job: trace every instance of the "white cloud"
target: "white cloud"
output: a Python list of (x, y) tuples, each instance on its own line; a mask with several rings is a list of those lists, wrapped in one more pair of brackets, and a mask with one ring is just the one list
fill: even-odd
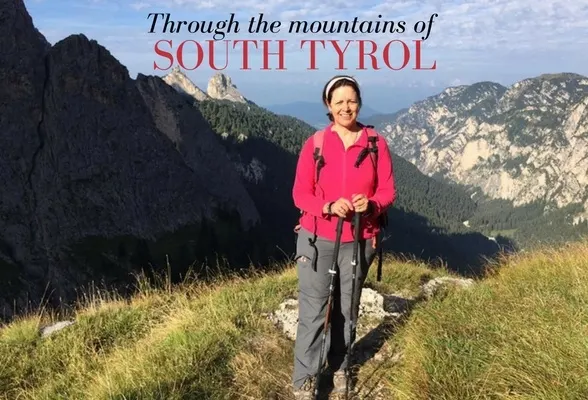
[[(468, 0), (459, 3), (449, 0), (435, 0), (425, 3), (412, 0), (374, 3), (366, 0), (351, 2), (340, 0), (304, 0), (297, 2), (286, 0), (268, 0), (261, 2), (256, 0), (159, 0), (139, 1), (88, 0), (78, 2), (78, 7), (105, 5), (124, 7), (145, 15), (146, 7), (151, 11), (170, 12), (173, 20), (226, 20), (230, 13), (235, 13), (242, 26), (241, 35), (245, 30), (248, 19), (263, 12), (266, 20), (276, 19), (282, 21), (280, 37), (287, 39), (293, 37), (288, 32), (288, 22), (294, 20), (320, 21), (343, 20), (351, 21), (355, 17), (364, 20), (380, 21), (385, 20), (406, 21), (406, 32), (395, 34), (367, 34), (363, 35), (341, 34), (312, 34), (308, 36), (337, 39), (348, 39), (371, 38), (383, 44), (385, 40), (400, 39), (410, 41), (424, 35), (413, 32), (415, 22), (422, 20), (428, 22), (432, 14), (437, 13), (426, 44), (427, 48), (443, 51), (502, 52), (516, 50), (526, 51), (540, 49), (560, 50), (572, 48), (581, 44), (588, 44), (588, 37), (585, 33), (588, 26), (588, 6), (586, 1), (554, 0)], [(136, 20), (140, 29), (145, 29), (144, 15), (142, 20)]]
[(144, 2), (135, 2), (137, 3), (132, 3), (131, 2), (130, 7), (138, 11), (142, 10), (142, 9), (151, 7), (152, 6), (148, 3)]
[[(588, 74), (588, 52), (584, 51), (588, 42), (588, 1), (550, 0), (537, 1), (525, 0), (433, 0), (425, 3), (414, 0), (384, 1), (302, 0), (298, 2), (287, 0), (241, 0), (76, 0), (73, 14), (59, 20), (44, 18), (40, 10), (49, 9), (50, 3), (31, 0), (39, 12), (33, 15), (36, 24), (53, 42), (73, 33), (81, 32), (105, 45), (132, 73), (161, 74), (152, 68), (155, 57), (153, 45), (159, 39), (173, 39), (175, 46), (184, 39), (209, 40), (213, 34), (149, 34), (150, 21), (146, 18), (149, 12), (169, 12), (174, 20), (216, 21), (228, 19), (230, 13), (235, 13), (241, 24), (241, 31), (237, 34), (230, 34), (224, 39), (288, 39), (288, 71), (259, 71), (260, 59), (258, 54), (252, 61), (253, 71), (239, 72), (240, 63), (239, 54), (233, 51), (228, 55), (233, 58), (228, 72), (239, 76), (239, 81), (274, 82), (304, 76), (311, 81), (321, 81), (337, 72), (337, 54), (328, 43), (326, 51), (319, 46), (318, 62), (321, 67), (320, 71), (306, 71), (309, 57), (307, 47), (301, 50), (299, 40), (311, 38), (320, 39), (338, 39), (343, 47), (346, 40), (368, 39), (376, 41), (380, 49), (391, 39), (404, 39), (413, 51), (411, 61), (405, 70), (357, 71), (358, 43), (349, 44), (348, 73), (361, 76), (364, 81), (373, 84), (429, 86), (432, 80), (437, 88), (457, 82), (474, 82), (480, 80), (509, 81), (546, 72), (570, 71)], [(355, 17), (364, 20), (406, 21), (406, 32), (393, 34), (288, 34), (288, 22), (293, 20), (320, 21), (351, 21)], [(423, 35), (412, 32), (415, 22), (429, 19), (434, 12), (439, 15), (434, 21), (430, 35), (422, 47), (423, 66), (430, 66), (435, 59), (437, 71), (410, 71), (414, 64), (414, 45), (411, 41)], [(279, 35), (246, 33), (248, 19), (264, 11), (265, 19), (283, 21)], [(211, 76), (215, 71), (203, 66), (201, 70), (190, 72), (191, 76)], [(100, 9), (117, 18), (97, 18), (94, 12)], [(397, 66), (401, 60), (396, 58), (394, 62)], [(397, 48), (395, 57), (401, 57)]]
[[(581, 44), (588, 44), (588, 37), (585, 33), (588, 26), (588, 8), (585, 1), (555, 0), (471, 0), (463, 2), (436, 0), (425, 3), (412, 0), (374, 3), (366, 0), (351, 2), (340, 0), (304, 0), (297, 2), (286, 0), (244, 0), (237, 2), (233, 0), (151, 0), (151, 8), (169, 8), (174, 19), (198, 20), (209, 18), (218, 20), (227, 18), (229, 13), (235, 12), (240, 20), (245, 22), (262, 11), (267, 19), (278, 19), (283, 22), (280, 37), (287, 38), (292, 37), (287, 32), (289, 21), (303, 19), (311, 22), (317, 20), (351, 20), (356, 16), (362, 20), (405, 20), (407, 32), (399, 34), (374, 34), (356, 35), (332, 34), (311, 36), (345, 39), (370, 38), (380, 41), (396, 39), (414, 40), (424, 35), (413, 32), (414, 24), (420, 20), (429, 21), (432, 14), (437, 13), (426, 46), (439, 51), (466, 51), (480, 53), (491, 51), (497, 54), (515, 50), (530, 51), (541, 49), (557, 50), (570, 49)], [(141, 3), (132, 2), (135, 8)]]

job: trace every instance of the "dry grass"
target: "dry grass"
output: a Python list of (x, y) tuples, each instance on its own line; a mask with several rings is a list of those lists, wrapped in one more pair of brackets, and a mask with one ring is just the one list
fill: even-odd
[(588, 286), (588, 243), (574, 243), (555, 249), (546, 249), (516, 256), (503, 260), (501, 266), (472, 290), (454, 292), (421, 306), (395, 339), (403, 349), (405, 355), (400, 365), (388, 373), (388, 384), (397, 399), (499, 399), (503, 398), (524, 399), (588, 399)]
[[(52, 315), (28, 316), (0, 329), (0, 399), (44, 399), (67, 398), (104, 399), (289, 399), (294, 346), (262, 315), (274, 310), (284, 298), (296, 295), (296, 271), (288, 265), (279, 272), (249, 277), (226, 277), (205, 285), (190, 280), (169, 289), (166, 284), (156, 285), (140, 280), (137, 295), (127, 301), (108, 294), (89, 296), (74, 314), (75, 324), (47, 338), (40, 338), (39, 327), (50, 322)], [(360, 371), (360, 387), (380, 398), (398, 399), (543, 398), (547, 399), (588, 398), (588, 244), (582, 244), (504, 259), (493, 274), (469, 290), (449, 291), (441, 298), (418, 304), (405, 325), (389, 327), (395, 332), (386, 339), (377, 357), (364, 364)], [(369, 285), (383, 292), (415, 296), (422, 283), (437, 276), (451, 275), (444, 269), (431, 269), (420, 262), (386, 258), (382, 283), (375, 282), (376, 263), (370, 272)], [(401, 349), (403, 354), (399, 363), (396, 355)]]
[(45, 318), (31, 317), (14, 322), (0, 331), (0, 397), (8, 399), (83, 398), (99, 399), (122, 398), (178, 399), (183, 398), (226, 398), (232, 392), (232, 381), (235, 374), (230, 363), (251, 338), (268, 326), (260, 314), (273, 310), (285, 296), (293, 294), (296, 278), (293, 269), (284, 272), (253, 277), (247, 280), (233, 277), (205, 286), (187, 282), (169, 292), (164, 288), (158, 289), (145, 282), (141, 283), (142, 291), (129, 301), (115, 300), (103, 301), (94, 297), (91, 303), (79, 308), (75, 316), (76, 323), (48, 338), (41, 338), (39, 332), (40, 325), (50, 322)]

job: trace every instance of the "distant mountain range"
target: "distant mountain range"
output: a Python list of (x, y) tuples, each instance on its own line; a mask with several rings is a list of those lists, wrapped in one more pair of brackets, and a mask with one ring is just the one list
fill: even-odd
[(378, 115), (367, 120), (386, 136), (391, 148), (428, 176), (467, 187), (473, 198), (486, 197), (494, 200), (492, 206), (486, 205), (486, 218), (477, 220), (479, 230), (495, 221), (496, 231), (513, 235), (525, 242), (536, 236), (543, 240), (568, 238), (587, 231), (588, 221), (588, 77), (573, 73), (543, 74), (523, 80), (507, 87), (491, 81), (446, 88), (440, 93), (417, 102), (405, 109), (386, 115)]
[(409, 108), (393, 114), (370, 119), (387, 137), (391, 147), (427, 175), (436, 176), (477, 189), (492, 198), (512, 200), (516, 206), (542, 200), (551, 207), (559, 208), (573, 204), (581, 204), (584, 210), (577, 215), (576, 222), (588, 218), (588, 78), (577, 74), (563, 73), (543, 75), (518, 82), (508, 88), (493, 82), (480, 82), (475, 84), (447, 88), (439, 94), (415, 103)]

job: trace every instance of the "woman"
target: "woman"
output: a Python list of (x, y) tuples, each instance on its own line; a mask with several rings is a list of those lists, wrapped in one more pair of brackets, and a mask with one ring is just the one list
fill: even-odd
[[(298, 230), (296, 257), (299, 286), (299, 320), (296, 339), (293, 379), (294, 392), (297, 399), (312, 399), (320, 352), (323, 327), (329, 294), (330, 270), (335, 244), (337, 223), (340, 217), (344, 219), (338, 258), (337, 288), (331, 314), (331, 327), (328, 333), (325, 358), (334, 374), (334, 393), (344, 393), (346, 388), (347, 348), (349, 333), (352, 276), (353, 230), (352, 221), (354, 213), (361, 212), (358, 275), (355, 304), (359, 306), (360, 293), (370, 266), (375, 258), (378, 243), (376, 239), (380, 229), (379, 218), (393, 203), (396, 196), (391, 155), (385, 139), (374, 131), (367, 128), (357, 121), (362, 102), (359, 86), (355, 79), (349, 76), (335, 76), (326, 83), (323, 92), (323, 101), (329, 111), (328, 115), (331, 122), (323, 131), (322, 142), (322, 165), (318, 179), (314, 155), (316, 142), (313, 136), (304, 143), (299, 157), (293, 190), (293, 201), (302, 213)], [(370, 145), (369, 136), (376, 136), (377, 157), (365, 156)]]

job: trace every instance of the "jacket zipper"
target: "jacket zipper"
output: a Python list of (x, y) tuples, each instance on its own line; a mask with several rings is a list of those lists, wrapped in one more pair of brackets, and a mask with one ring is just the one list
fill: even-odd
[(344, 150), (343, 167), (343, 180), (342, 184), (343, 188), (342, 192), (344, 196), (346, 192), (346, 181), (347, 163), (346, 159), (347, 155), (347, 150)]

